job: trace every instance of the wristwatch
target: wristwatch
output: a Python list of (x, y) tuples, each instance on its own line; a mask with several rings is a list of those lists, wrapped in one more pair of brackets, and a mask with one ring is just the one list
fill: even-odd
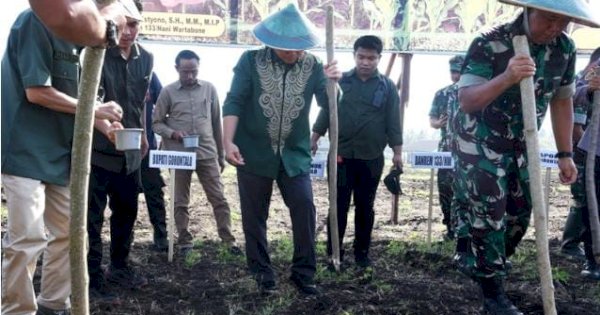
[(118, 42), (117, 40), (118, 34), (118, 29), (116, 23), (112, 20), (107, 19), (106, 22), (106, 34), (107, 48), (111, 48), (112, 47), (117, 46)]
[(555, 157), (559, 159), (564, 158), (571, 158), (573, 157), (573, 153), (571, 152), (567, 152), (564, 151), (556, 153)]

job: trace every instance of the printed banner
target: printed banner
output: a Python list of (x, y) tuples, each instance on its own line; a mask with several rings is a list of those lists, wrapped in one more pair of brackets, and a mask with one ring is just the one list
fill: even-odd
[[(383, 38), (385, 51), (415, 51), (465, 52), (475, 36), (494, 27), (511, 21), (522, 11), (519, 7), (502, 4), (495, 0), (142, 0), (144, 21), (141, 25), (140, 38), (170, 41), (238, 45), (261, 45), (250, 32), (254, 26), (269, 15), (290, 3), (296, 3), (309, 19), (325, 34), (326, 7), (331, 4), (334, 8), (335, 46), (342, 49), (352, 49), (354, 40), (362, 35), (373, 34)], [(571, 23), (565, 31), (575, 39), (579, 51), (590, 51), (600, 46), (600, 29), (595, 29)]]

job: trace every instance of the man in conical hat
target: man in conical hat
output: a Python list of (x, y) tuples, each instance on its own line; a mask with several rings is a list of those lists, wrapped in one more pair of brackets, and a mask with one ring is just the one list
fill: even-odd
[[(558, 154), (559, 177), (563, 184), (572, 184), (576, 178), (577, 173), (572, 157), (571, 137), (573, 122), (572, 97), (574, 93), (575, 63), (576, 50), (573, 41), (563, 32), (570, 21), (598, 27), (600, 23), (597, 13), (589, 9), (584, 1), (516, 0), (500, 0), (504, 2), (524, 6), (525, 10), (516, 20), (477, 37), (469, 47), (459, 84), (459, 97), (461, 110), (457, 116), (456, 129), (457, 181), (459, 197), (470, 201), (467, 207), (470, 225), (470, 242), (464, 245), (462, 256), (458, 257), (459, 269), (473, 277), (480, 284), (483, 294), (483, 311), (493, 314), (522, 314), (508, 299), (503, 288), (503, 280), (506, 275), (507, 258), (511, 256), (528, 228), (531, 212), (531, 201), (527, 168), (527, 157), (523, 129), (522, 106), (518, 83), (524, 78), (533, 77), (535, 84), (536, 106), (539, 127), (549, 106)], [(526, 34), (530, 43), (531, 56), (515, 55), (512, 40), (513, 36)]]
[(276, 275), (269, 258), (266, 232), (266, 223), (274, 180), (277, 184), (291, 215), (294, 245), (293, 263), (290, 278), (300, 291), (306, 294), (319, 294), (313, 280), (316, 268), (315, 245), (315, 214), (309, 169), (311, 160), (310, 143), (309, 115), (312, 98), (316, 97), (319, 106), (328, 107), (326, 88), (326, 78), (339, 79), (341, 74), (334, 64), (324, 67), (315, 56), (305, 51), (320, 43), (316, 30), (309, 20), (294, 5), (290, 4), (259, 23), (253, 30), (254, 34), (266, 47), (244, 52), (234, 70), (233, 81), (223, 107), (224, 125), (224, 146), (226, 153), (226, 160), (237, 168), (237, 173), (248, 267), (255, 277), (261, 294), (270, 294), (276, 290)]

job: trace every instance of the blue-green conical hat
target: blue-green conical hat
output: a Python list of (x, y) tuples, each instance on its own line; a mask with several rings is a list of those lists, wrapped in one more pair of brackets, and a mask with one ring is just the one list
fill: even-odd
[(584, 0), (499, 0), (497, 1), (513, 5), (533, 8), (551, 12), (572, 18), (573, 22), (592, 27), (600, 27), (600, 10), (596, 9), (592, 9), (590, 5)]
[(253, 30), (254, 36), (267, 46), (274, 48), (285, 50), (304, 50), (312, 48), (320, 44), (322, 41), (317, 35), (317, 29), (299, 10), (294, 4), (290, 3), (286, 7), (279, 11), (272, 14), (255, 26)]

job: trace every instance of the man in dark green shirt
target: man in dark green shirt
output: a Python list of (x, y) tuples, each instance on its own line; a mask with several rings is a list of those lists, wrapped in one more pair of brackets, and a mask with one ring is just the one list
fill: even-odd
[[(52, 314), (62, 312), (70, 307), (69, 296), (71, 292), (69, 266), (69, 235), (70, 201), (69, 182), (71, 150), (79, 80), (79, 51), (77, 47), (52, 35), (31, 10), (25, 10), (16, 20), (11, 29), (5, 54), (2, 60), (1, 138), (2, 182), (7, 196), (8, 220), (3, 241), (2, 282), (2, 314), (41, 314)], [(95, 118), (117, 121), (121, 119), (121, 109), (114, 101), (104, 104), (98, 104), (95, 110)], [(44, 255), (40, 291), (37, 300), (32, 280), (38, 259), (42, 251)]]
[[(317, 45), (319, 41), (313, 26), (295, 5), (291, 4), (264, 20), (255, 27), (254, 35), (268, 47), (244, 52), (234, 70), (234, 78), (223, 107), (224, 125), (224, 145), (227, 161), (237, 167), (237, 172), (248, 267), (255, 277), (262, 293), (269, 294), (276, 290), (276, 277), (269, 258), (266, 231), (266, 223), (273, 184), (275, 179), (286, 204), (290, 209), (294, 243), (294, 253), (291, 279), (300, 291), (307, 294), (319, 294), (313, 280), (316, 269), (315, 244), (315, 210), (309, 173), (311, 159), (310, 146), (309, 114), (312, 97), (316, 96), (319, 106), (327, 106), (326, 80), (321, 62), (313, 55), (304, 51)], [(340, 75), (336, 66), (326, 68), (325, 75), (337, 80)]]
[[(342, 95), (338, 110), (339, 128), (338, 169), (337, 188), (338, 192), (337, 201), (339, 238), (341, 249), (352, 194), (354, 193), (355, 211), (355, 229), (354, 254), (357, 265), (366, 267), (371, 264), (368, 255), (374, 221), (374, 201), (384, 165), (383, 151), (388, 144), (393, 150), (392, 162), (396, 168), (401, 168), (402, 164), (401, 156), (402, 138), (399, 109), (399, 97), (393, 81), (378, 72), (377, 67), (380, 61), (383, 44), (377, 36), (362, 36), (354, 44), (354, 57), (357, 67), (345, 73), (339, 83)], [(314, 125), (311, 140), (312, 152), (316, 152), (318, 139), (325, 134), (329, 126), (329, 110), (322, 109)], [(328, 233), (328, 254), (331, 255), (331, 238)]]

